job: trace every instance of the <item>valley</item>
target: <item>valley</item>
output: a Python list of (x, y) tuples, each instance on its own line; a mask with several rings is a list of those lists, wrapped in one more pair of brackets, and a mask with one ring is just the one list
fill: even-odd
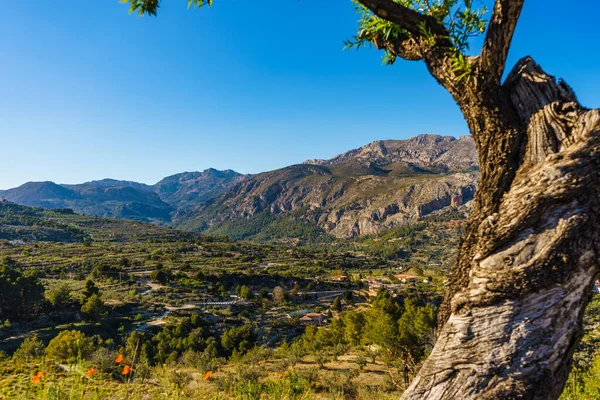
[[(158, 398), (178, 392), (181, 397), (212, 396), (213, 399), (241, 395), (245, 388), (225, 382), (255, 382), (282, 373), (289, 377), (281, 382), (299, 379), (304, 387), (300, 391), (334, 395), (336, 390), (355, 391), (358, 380), (375, 379), (364, 389), (379, 397), (391, 395), (399, 390), (385, 375), (396, 378), (402, 374), (398, 367), (377, 359), (384, 356), (357, 347), (361, 335), (346, 337), (344, 320), (363, 319), (373, 303), (381, 302), (381, 313), (397, 319), (403, 313), (396, 299), (410, 298), (415, 309), (409, 312), (426, 312), (431, 330), (434, 319), (431, 315), (439, 303), (443, 272), (439, 266), (413, 266), (405, 260), (392, 260), (362, 252), (327, 247), (311, 248), (236, 242), (228, 238), (181, 231), (140, 222), (82, 216), (65, 210), (41, 210), (5, 202), (0, 204), (2, 260), (0, 265), (0, 398), (44, 397), (60, 381), (82, 394), (92, 387), (99, 393), (119, 396), (128, 393), (133, 399), (149, 391)], [(135, 381), (104, 388), (119, 372), (120, 365), (110, 361), (122, 354), (136, 373)], [(56, 337), (78, 335), (88, 346), (78, 358), (68, 347), (53, 348), (58, 345)], [(44, 387), (31, 386), (28, 371), (31, 367), (43, 370), (48, 379)], [(176, 385), (173, 392), (155, 392), (152, 386), (162, 378)], [(73, 368), (83, 371), (95, 368), (90, 379), (77, 383)], [(211, 378), (198, 388), (186, 384), (211, 370)], [(327, 379), (340, 380), (344, 385), (327, 388)], [(8, 292), (10, 284), (23, 287), (13, 295)], [(173, 366), (161, 378), (160, 365)], [(327, 336), (334, 325), (338, 338)], [(11, 354), (16, 364), (2, 363)], [(37, 358), (42, 348), (45, 359)], [(384, 303), (394, 309), (384, 311)]]
[[(391, 399), (400, 395), (432, 347), (436, 316), (447, 270), (454, 262), (465, 215), (457, 211), (430, 216), (379, 234), (316, 242), (304, 247), (297, 243), (261, 244), (134, 221), (83, 216), (64, 209), (47, 210), (0, 202), (0, 372), (0, 399), (46, 399), (66, 389), (77, 398), (167, 398), (247, 399), (259, 397), (294, 399)], [(589, 386), (587, 375), (597, 361), (593, 353), (600, 347), (598, 297), (588, 309), (585, 338), (577, 354), (577, 381)], [(38, 370), (45, 376), (32, 384)]]

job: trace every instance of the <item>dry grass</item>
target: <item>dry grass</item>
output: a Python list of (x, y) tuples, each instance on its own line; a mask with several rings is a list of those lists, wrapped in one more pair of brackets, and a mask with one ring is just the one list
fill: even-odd
[[(305, 400), (317, 399), (330, 400), (338, 399), (379, 400), (398, 398), (401, 393), (390, 388), (386, 380), (387, 368), (383, 363), (367, 363), (361, 372), (355, 360), (358, 354), (349, 353), (327, 362), (321, 370), (312, 356), (303, 357), (294, 367), (282, 367), (281, 360), (274, 359), (254, 365), (235, 363), (228, 364), (213, 374), (210, 381), (203, 381), (204, 373), (192, 368), (178, 368), (157, 367), (153, 369), (152, 376), (143, 382), (136, 380), (129, 382), (122, 376), (97, 373), (87, 377), (85, 372), (90, 366), (86, 362), (68, 366), (49, 362), (16, 362), (11, 360), (0, 363), (0, 400), (89, 400), (113, 399), (142, 400), (203, 399), (214, 400), (226, 399)], [(294, 377), (301, 377), (304, 386), (300, 393), (289, 388)], [(45, 377), (37, 384), (31, 380), (38, 371), (44, 371)], [(175, 371), (185, 380), (183, 385), (173, 377)], [(233, 380), (242, 386), (227, 387), (228, 380)], [(257, 392), (256, 385), (252, 386), (253, 378), (262, 389)]]

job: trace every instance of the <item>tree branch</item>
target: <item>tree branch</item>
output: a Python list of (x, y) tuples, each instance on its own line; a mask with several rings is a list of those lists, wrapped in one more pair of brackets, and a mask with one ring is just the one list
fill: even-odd
[[(147, 14), (151, 16), (156, 16), (160, 5), (160, 0), (121, 0), (121, 2), (130, 4), (130, 13), (137, 11), (138, 15), (141, 16)], [(188, 7), (193, 6), (200, 8), (204, 6), (211, 6), (213, 1), (214, 0), (188, 0)]]
[(378, 50), (385, 49), (389, 51), (393, 56), (402, 58), (403, 60), (414, 61), (422, 60), (423, 58), (420, 47), (416, 41), (410, 36), (407, 35), (402, 37), (385, 39), (380, 37), (375, 37), (373, 40), (375, 46)]
[[(378, 49), (386, 48), (392, 55), (408, 60), (424, 60), (432, 76), (453, 95), (460, 105), (459, 88), (465, 87), (465, 83), (458, 82), (452, 68), (449, 56), (452, 50), (452, 45), (448, 29), (434, 17), (426, 15), (390, 0), (357, 0), (378, 17), (393, 23), (405, 30), (407, 34), (397, 38), (389, 38), (385, 40), (377, 38), (374, 42)], [(433, 43), (430, 39), (429, 35), (433, 36)], [(427, 36), (423, 30), (427, 29)]]
[(514, 32), (525, 0), (496, 0), (487, 33), (481, 53), (480, 63), (482, 72), (485, 79), (492, 84), (499, 85), (504, 71), (507, 57)]
[(435, 35), (439, 37), (448, 37), (449, 33), (443, 24), (439, 23), (435, 18), (420, 13), (391, 0), (357, 0), (364, 6), (373, 12), (376, 16), (394, 23), (398, 25), (411, 34), (417, 36), (421, 34), (421, 30), (420, 25), (424, 23), (429, 30)]

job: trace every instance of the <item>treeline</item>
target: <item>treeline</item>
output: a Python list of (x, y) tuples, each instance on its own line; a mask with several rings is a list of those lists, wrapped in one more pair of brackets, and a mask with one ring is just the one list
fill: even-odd
[(32, 269), (23, 270), (14, 260), (8, 257), (3, 257), (0, 261), (0, 320), (2, 324), (3, 331), (10, 329), (12, 323), (36, 318), (39, 314), (53, 312), (66, 312), (70, 314), (79, 313), (86, 320), (99, 323), (107, 314), (104, 304), (100, 297), (101, 293), (92, 280), (85, 281), (84, 288), (80, 296), (75, 296), (67, 284), (63, 284), (47, 292), (41, 281), (41, 275), (39, 271)]
[(83, 241), (86, 235), (82, 230), (69, 224), (56, 221), (50, 218), (51, 215), (59, 213), (64, 214), (72, 213), (72, 210), (59, 210), (47, 211), (40, 208), (34, 208), (17, 205), (9, 202), (4, 201), (0, 203), (0, 240), (15, 240), (28, 239), (34, 237), (39, 240), (68, 241)]
[[(77, 363), (93, 369), (97, 374), (104, 374), (104, 378), (112, 377), (120, 382), (119, 366), (128, 365), (132, 376), (143, 381), (150, 376), (152, 368), (165, 365), (174, 366), (186, 366), (197, 369), (203, 373), (209, 370), (216, 370), (230, 358), (235, 359), (243, 356), (255, 347), (256, 335), (252, 326), (248, 324), (230, 327), (221, 333), (214, 330), (212, 324), (197, 313), (193, 313), (189, 316), (181, 318), (167, 325), (158, 332), (153, 334), (148, 331), (134, 331), (123, 339), (118, 334), (105, 339), (98, 335), (88, 336), (79, 330), (63, 330), (46, 345), (35, 335), (26, 338), (12, 356), (13, 360), (26, 361), (33, 361), (45, 358), (50, 362)], [(113, 360), (120, 359), (118, 365)]]
[(28, 271), (22, 272), (16, 262), (10, 258), (5, 257), (0, 260), (0, 320), (4, 321), (4, 325), (9, 324), (11, 320), (18, 320), (28, 317), (36, 316), (42, 308), (44, 299), (44, 288), (39, 279), (38, 274), (34, 271)]
[(329, 326), (318, 328), (310, 325), (299, 340), (290, 345), (289, 353), (294, 357), (301, 357), (309, 354), (313, 356), (320, 366), (353, 348), (364, 354), (355, 359), (361, 369), (366, 363), (363, 356), (375, 363), (378, 359), (386, 363), (390, 372), (392, 367), (397, 371), (397, 376), (389, 376), (398, 386), (405, 386), (416, 373), (421, 363), (428, 355), (435, 341), (434, 331), (437, 317), (437, 306), (416, 298), (393, 298), (386, 289), (380, 289), (372, 302), (372, 307), (365, 311), (350, 311), (344, 314), (342, 318), (334, 319)]
[(296, 210), (296, 211), (284, 214), (273, 215), (266, 210), (246, 219), (238, 219), (226, 222), (214, 227), (209, 228), (205, 232), (209, 234), (224, 235), (236, 240), (252, 240), (262, 242), (270, 242), (288, 238), (293, 239), (298, 239), (304, 244), (308, 244), (328, 242), (332, 242), (332, 237), (326, 234), (323, 229), (312, 223), (305, 218), (304, 210)]

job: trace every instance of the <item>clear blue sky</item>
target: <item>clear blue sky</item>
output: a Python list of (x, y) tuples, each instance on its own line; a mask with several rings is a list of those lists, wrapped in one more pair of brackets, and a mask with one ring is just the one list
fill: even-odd
[[(425, 132), (457, 136), (468, 134), (465, 123), (449, 95), (429, 77), (422, 63), (400, 61), (391, 68), (382, 67), (378, 51), (342, 51), (343, 40), (354, 34), (357, 18), (350, 0), (267, 0), (255, 2), (236, 0), (216, 0), (213, 9), (186, 10), (186, 0), (164, 0), (158, 18), (129, 16), (127, 6), (115, 0), (90, 1), (70, 0), (14, 1), (5, 1), (0, 14), (0, 188), (5, 189), (28, 181), (51, 180), (61, 183), (74, 183), (107, 177), (153, 183), (170, 174), (212, 167), (250, 173), (273, 169), (312, 158), (327, 158), (377, 139), (401, 139)], [(527, 0), (508, 64), (529, 53), (548, 71), (563, 78), (574, 87), (584, 105), (597, 108), (600, 104), (600, 45), (596, 23), (600, 8), (598, 0), (583, 0), (573, 4), (556, 0)]]

